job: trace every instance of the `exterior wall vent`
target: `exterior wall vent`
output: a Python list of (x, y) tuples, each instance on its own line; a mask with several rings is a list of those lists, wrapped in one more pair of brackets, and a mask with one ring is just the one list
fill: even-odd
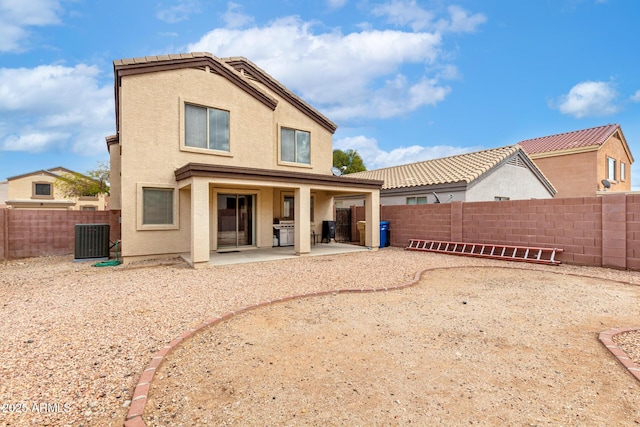
[(74, 260), (105, 259), (109, 259), (109, 240), (110, 228), (109, 224), (75, 224), (75, 255)]

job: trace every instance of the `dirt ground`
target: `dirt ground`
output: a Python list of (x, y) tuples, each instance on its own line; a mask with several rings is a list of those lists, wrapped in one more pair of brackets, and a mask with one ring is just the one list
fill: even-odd
[(608, 327), (640, 325), (640, 286), (550, 272), (505, 268), (471, 267), (438, 269), (427, 272), (416, 286), (394, 291), (357, 294), (337, 294), (276, 304), (239, 315), (188, 340), (174, 351), (156, 373), (144, 417), (149, 426), (215, 425), (220, 426), (268, 425), (465, 425), (640, 425), (640, 383), (598, 342), (598, 334)]

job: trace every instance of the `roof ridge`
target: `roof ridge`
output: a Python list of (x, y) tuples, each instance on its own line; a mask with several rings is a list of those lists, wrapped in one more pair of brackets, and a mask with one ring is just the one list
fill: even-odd
[(460, 158), (466, 156), (474, 155), (485, 152), (491, 152), (517, 147), (517, 143), (505, 146), (485, 149), (480, 150), (442, 157), (430, 159), (422, 160), (404, 164), (392, 166), (389, 166), (368, 171), (363, 171), (365, 172), (380, 171), (402, 167), (407, 167), (412, 165), (416, 165), (440, 160), (445, 160), (455, 158)]
[(581, 129), (565, 132), (549, 135), (532, 138), (521, 140), (518, 144), (521, 142), (539, 140), (537, 139), (542, 139), (561, 136), (570, 134), (586, 132), (598, 129), (603, 129), (608, 127), (612, 127), (617, 128), (621, 126), (615, 122), (610, 124), (592, 127), (591, 128)]

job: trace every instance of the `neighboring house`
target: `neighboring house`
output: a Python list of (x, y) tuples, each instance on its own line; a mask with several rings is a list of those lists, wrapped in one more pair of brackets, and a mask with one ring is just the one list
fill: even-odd
[(104, 194), (98, 196), (70, 197), (65, 196), (56, 186), (55, 181), (59, 176), (76, 172), (62, 167), (57, 167), (45, 170), (41, 170), (7, 178), (8, 187), (7, 198), (5, 203), (9, 208), (20, 209), (43, 209), (66, 210), (105, 210), (107, 206), (106, 198)]
[[(631, 190), (631, 166), (634, 160), (631, 151), (623, 134), (619, 124), (610, 124), (603, 126), (526, 140), (518, 143), (528, 154), (538, 167), (553, 184), (558, 192), (556, 197), (584, 197), (595, 196), (598, 191), (609, 191), (622, 192)], [(609, 188), (605, 187), (608, 182)]]
[[(321, 236), (324, 221), (334, 220), (334, 196), (357, 193), (368, 200), (367, 220), (370, 225), (379, 222), (379, 191), (382, 183), (374, 180), (350, 180), (332, 175), (332, 138), (336, 125), (246, 58), (218, 58), (209, 53), (176, 54), (114, 61), (116, 135), (107, 138), (111, 162), (111, 210), (120, 210), (123, 261), (162, 256), (182, 256), (194, 267), (208, 263), (211, 252), (271, 247), (276, 243), (274, 223), (286, 224), (294, 229), (280, 240), (293, 245), (297, 255), (310, 253), (314, 233)], [(373, 248), (379, 247), (379, 234), (370, 226), (365, 243)]]
[[(347, 178), (384, 180), (380, 196), (381, 205), (425, 204), (459, 201), (469, 202), (553, 198), (556, 192), (553, 186), (539, 170), (519, 146), (514, 145), (470, 153), (346, 175)], [(340, 202), (346, 207), (351, 204), (362, 205), (356, 198), (341, 198)]]
[(4, 180), (6, 181), (0, 181), (0, 208), (6, 208), (7, 206), (5, 203), (8, 198), (8, 181)]

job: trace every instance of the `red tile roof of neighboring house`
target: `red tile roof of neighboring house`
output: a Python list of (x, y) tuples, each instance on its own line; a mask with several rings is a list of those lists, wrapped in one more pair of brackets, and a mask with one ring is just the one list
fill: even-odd
[(610, 124), (608, 125), (570, 132), (525, 140), (518, 143), (529, 155), (562, 150), (570, 150), (594, 146), (600, 146), (617, 131), (621, 131), (620, 125), (616, 124)]

